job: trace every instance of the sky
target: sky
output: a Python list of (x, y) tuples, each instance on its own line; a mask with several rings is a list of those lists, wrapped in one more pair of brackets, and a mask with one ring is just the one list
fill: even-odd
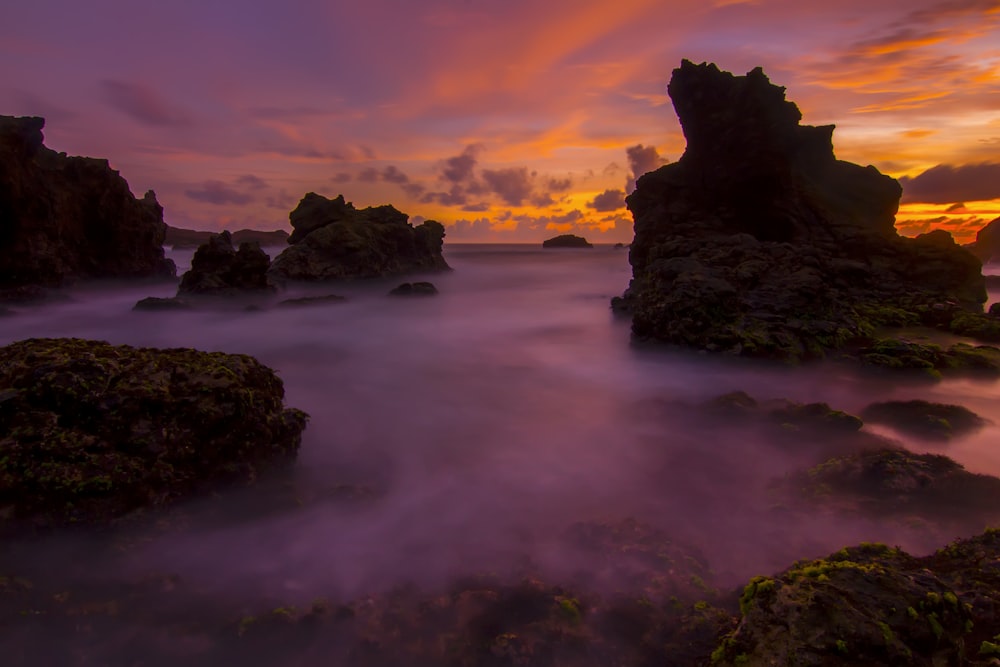
[(1000, 212), (1000, 0), (843, 0), (816, 4), (799, 0), (451, 0), (176, 0), (152, 3), (141, 0), (33, 0), (0, 6), (0, 114), (44, 116), (46, 146), (69, 154), (108, 158), (138, 196), (153, 188), (171, 226), (196, 229), (289, 229), (288, 214), (306, 192), (345, 197), (359, 207), (391, 203), (417, 221), (433, 218), (446, 224), (448, 242), (532, 242), (570, 231), (596, 242), (630, 242), (633, 222), (623, 202), (637, 175), (680, 157), (685, 144), (665, 87), (683, 58), (742, 74), (758, 66), (798, 104), (808, 125), (837, 124), (833, 140), (838, 158), (875, 166), (902, 181), (905, 192), (896, 227), (907, 236), (943, 227), (964, 243)]

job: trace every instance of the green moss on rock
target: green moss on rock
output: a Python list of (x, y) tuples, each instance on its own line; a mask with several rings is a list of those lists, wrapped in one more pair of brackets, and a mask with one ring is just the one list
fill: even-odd
[(0, 348), (0, 523), (0, 528), (27, 522), (42, 525), (102, 522), (141, 508), (158, 506), (221, 481), (252, 481), (263, 468), (294, 458), (308, 417), (302, 411), (283, 408), (283, 383), (273, 372), (250, 356), (191, 350), (136, 348), (80, 339), (29, 339)]

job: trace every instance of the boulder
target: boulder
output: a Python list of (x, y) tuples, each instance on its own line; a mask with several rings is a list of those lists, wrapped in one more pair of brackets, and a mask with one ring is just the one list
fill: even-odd
[(269, 257), (256, 242), (246, 242), (241, 244), (238, 250), (234, 250), (230, 233), (224, 230), (221, 234), (213, 234), (205, 244), (199, 246), (193, 257), (191, 269), (183, 275), (178, 290), (178, 294), (223, 295), (248, 292), (274, 291), (275, 287), (268, 278)]
[(78, 339), (28, 339), (0, 348), (0, 530), (31, 526), (106, 522), (140, 509), (160, 506), (223, 482), (253, 481), (265, 468), (294, 459), (308, 415), (283, 406), (284, 386), (274, 372), (249, 356), (182, 349), (157, 350)]
[(947, 441), (953, 438), (980, 429), (989, 422), (963, 406), (937, 403), (920, 400), (909, 401), (891, 401), (874, 403), (866, 407), (861, 413), (863, 418), (869, 422), (886, 424), (901, 432), (914, 437), (927, 440)]
[(141, 200), (133, 196), (126, 181), (102, 159), (70, 157), (43, 146), (43, 118), (0, 116), (0, 296), (7, 289), (29, 286), (57, 287), (78, 279), (101, 278), (174, 277), (174, 262), (165, 258), (162, 246), (166, 231), (162, 208), (151, 190)]
[(408, 223), (408, 216), (389, 205), (358, 210), (341, 195), (332, 200), (311, 192), (306, 194), (289, 216), (294, 231), (289, 238), (290, 246), (277, 256), (269, 271), (276, 279), (299, 280), (318, 280), (381, 277), (419, 271), (449, 270), (442, 254), (444, 227), (436, 221), (428, 220), (415, 227)]
[(168, 298), (158, 297), (147, 297), (140, 300), (133, 306), (133, 310), (144, 311), (166, 311), (189, 310), (193, 308), (192, 304), (186, 300), (175, 297)]
[(571, 234), (564, 234), (546, 240), (542, 243), (543, 248), (591, 248), (594, 246), (583, 237)]
[(941, 526), (950, 529), (976, 530), (1000, 520), (1000, 478), (969, 472), (960, 464), (946, 456), (931, 454), (916, 454), (900, 448), (885, 447), (831, 458), (807, 470), (792, 474), (775, 483), (774, 490), (789, 500), (791, 505), (813, 514), (820, 510), (846, 516), (893, 517), (910, 522), (914, 525)]
[(900, 237), (893, 226), (901, 191), (899, 183), (874, 169), (836, 160), (832, 145), (833, 126), (800, 126), (801, 112), (759, 68), (737, 77), (712, 65), (684, 62), (674, 72), (668, 89), (688, 143), (682, 159), (642, 176), (626, 202), (634, 217), (635, 238), (629, 253), (634, 275), (624, 296), (612, 305), (631, 313), (636, 337), (732, 354), (794, 360), (821, 357), (870, 336), (876, 328), (906, 319), (916, 322), (934, 319), (933, 304), (952, 303), (956, 312), (981, 313), (986, 294), (979, 260), (956, 244), (948, 233), (938, 230), (912, 239)]
[(800, 561), (775, 577), (754, 577), (744, 589), (740, 601), (741, 619), (736, 629), (722, 640), (711, 657), (711, 665), (727, 666), (744, 665), (913, 665), (917, 666), (991, 664), (1000, 652), (996, 636), (1000, 622), (1000, 531), (992, 529), (970, 539), (958, 540), (929, 556), (916, 558), (899, 549), (879, 544), (864, 544), (839, 551), (825, 558)]
[(392, 289), (388, 294), (391, 296), (433, 296), (439, 293), (437, 289), (431, 282), (415, 282), (413, 283), (404, 283)]

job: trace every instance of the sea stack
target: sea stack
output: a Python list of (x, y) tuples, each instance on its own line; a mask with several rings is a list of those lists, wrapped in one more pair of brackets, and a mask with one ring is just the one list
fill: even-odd
[(626, 202), (634, 217), (635, 238), (629, 254), (634, 273), (628, 290), (614, 305), (632, 314), (634, 335), (709, 351), (792, 360), (818, 357), (870, 336), (879, 325), (923, 322), (946, 328), (961, 312), (981, 316), (986, 295), (979, 259), (957, 245), (946, 231), (934, 231), (912, 239), (899, 237), (893, 224), (902, 190), (896, 181), (873, 168), (836, 160), (832, 144), (833, 127), (800, 125), (801, 113), (795, 104), (785, 99), (785, 88), (773, 85), (759, 67), (738, 77), (711, 64), (695, 64), (686, 60), (674, 71), (668, 89), (688, 144), (681, 159), (642, 176)]
[(357, 209), (341, 195), (332, 200), (311, 192), (306, 194), (289, 216), (293, 231), (288, 240), (291, 245), (273, 260), (270, 272), (275, 279), (309, 281), (339, 279), (382, 277), (420, 271), (437, 271), (450, 269), (442, 255), (444, 228), (438, 221), (428, 220), (415, 227), (409, 224), (407, 215), (388, 205)]

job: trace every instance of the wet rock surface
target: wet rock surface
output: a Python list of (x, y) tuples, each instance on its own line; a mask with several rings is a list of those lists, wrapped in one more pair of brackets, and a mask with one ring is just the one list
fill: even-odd
[(408, 224), (408, 216), (389, 205), (357, 209), (341, 195), (332, 200), (311, 192), (306, 194), (289, 216), (294, 231), (289, 238), (290, 246), (274, 259), (269, 273), (276, 279), (306, 281), (387, 276), (420, 271), (441, 271), (449, 268), (442, 255), (444, 227), (436, 221), (428, 220), (415, 227)]
[(272, 371), (249, 356), (176, 349), (135, 348), (79, 339), (28, 339), (0, 349), (0, 530), (45, 526), (102, 523), (134, 511), (161, 506), (221, 482), (252, 481), (261, 470), (294, 459), (307, 418), (303, 412), (283, 407), (283, 383)]
[(689, 145), (679, 161), (642, 176), (626, 202), (635, 219), (635, 239), (629, 252), (634, 276), (624, 297), (615, 301), (614, 307), (631, 312), (635, 336), (712, 351), (749, 356), (796, 360), (821, 357), (871, 338), (878, 327), (918, 322), (950, 330), (951, 320), (963, 313), (978, 322), (986, 296), (979, 260), (954, 242), (949, 234), (940, 230), (911, 239), (900, 237), (893, 227), (901, 190), (897, 182), (874, 169), (836, 160), (832, 147), (832, 127), (800, 126), (801, 112), (759, 68), (737, 77), (708, 64), (696, 65), (685, 60), (674, 72), (668, 89)]
[(173, 262), (165, 258), (162, 246), (166, 231), (162, 208), (151, 190), (140, 199), (133, 196), (126, 181), (103, 159), (65, 156), (44, 146), (42, 131), (45, 122), (43, 118), (1, 116), (0, 121), (0, 248), (0, 297), (11, 290), (35, 287), (57, 287), (79, 279), (105, 278), (170, 277), (176, 275)]

